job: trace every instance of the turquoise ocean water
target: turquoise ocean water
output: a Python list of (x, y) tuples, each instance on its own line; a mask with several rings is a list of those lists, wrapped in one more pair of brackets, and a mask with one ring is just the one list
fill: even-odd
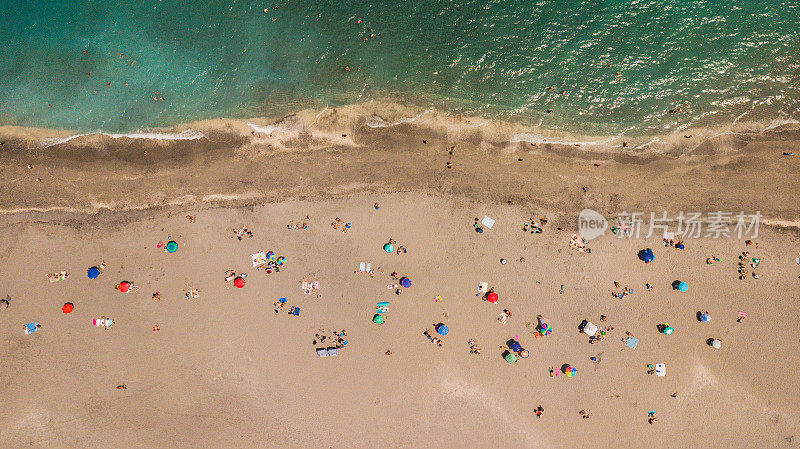
[(663, 133), (696, 126), (800, 117), (800, 1), (754, 0), (546, 0), (516, 1), (502, 0), (357, 1), (341, 2), (328, 0), (275, 2), (232, 0), (179, 1), (137, 0), (6, 0), (0, 4), (0, 124), (55, 127), (92, 131), (128, 131), (220, 116), (246, 118), (300, 107), (350, 104), (384, 98), (456, 113), (476, 114), (583, 133), (614, 134)]

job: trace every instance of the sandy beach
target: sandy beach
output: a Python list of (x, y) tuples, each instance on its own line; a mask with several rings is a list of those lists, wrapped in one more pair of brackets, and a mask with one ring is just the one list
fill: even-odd
[[(203, 139), (164, 141), (94, 135), (43, 145), (54, 133), (2, 129), (0, 189), (0, 297), (11, 296), (9, 307), (0, 313), (3, 361), (0, 446), (47, 448), (142, 447), (510, 447), (796, 447), (800, 430), (797, 401), (800, 339), (796, 323), (799, 302), (797, 159), (782, 153), (800, 150), (792, 130), (745, 136), (723, 135), (661, 151), (513, 140), (523, 130), (426, 120), (378, 125), (347, 110), (312, 111), (255, 126), (229, 120), (194, 124), (168, 132), (199, 131)], [(610, 218), (622, 212), (741, 211), (763, 214), (757, 249), (736, 237), (687, 239), (683, 250), (663, 246), (662, 237), (619, 239), (609, 234), (590, 241), (591, 254), (569, 248), (580, 209), (591, 208)], [(286, 258), (285, 266), (271, 275), (253, 268), (250, 254), (269, 250)], [(320, 337), (345, 330), (347, 342), (336, 357), (317, 357)], [(743, 250), (760, 259), (757, 278), (738, 279), (737, 266)], [(594, 345), (577, 329), (583, 319), (613, 330)], [(531, 355), (510, 365), (502, 358), (507, 340), (517, 339)], [(443, 322), (451, 329), (438, 347), (422, 333)], [(541, 216), (549, 218), (540, 235), (522, 231), (523, 223)], [(548, 318), (554, 332), (545, 337), (534, 337), (538, 314)], [(497, 305), (481, 299), (479, 282), (486, 282), (500, 295)], [(395, 294), (391, 272), (413, 279), (413, 286)], [(378, 301), (391, 303), (383, 324), (372, 323)], [(242, 290), (225, 280), (227, 270), (247, 275)], [(472, 223), (487, 214), (497, 222), (478, 234)], [(391, 237), (408, 252), (390, 255), (382, 249)], [(566, 363), (578, 369), (575, 377), (549, 375)], [(665, 363), (667, 376), (647, 375), (648, 364)], [(635, 256), (649, 246), (657, 258), (647, 265)], [(98, 279), (87, 279), (87, 269), (104, 262), (105, 268)], [(108, 330), (91, 324), (100, 316), (115, 320)], [(254, 234), (239, 241), (231, 230), (244, 226)], [(177, 241), (179, 251), (167, 254), (158, 243)], [(355, 274), (362, 261), (370, 263), (375, 275)], [(114, 289), (122, 280), (136, 284), (129, 294)], [(37, 320), (42, 328), (27, 336), (20, 329)], [(319, 288), (307, 296), (302, 281), (319, 281)], [(70, 272), (64, 281), (48, 282), (48, 273)], [(625, 345), (626, 331), (640, 340), (635, 350)], [(688, 292), (672, 290), (676, 278), (689, 284)], [(620, 299), (611, 295), (624, 286), (635, 292)], [(710, 337), (725, 342), (719, 351), (705, 344)], [(665, 336), (656, 326), (667, 322), (676, 332)], [(710, 312), (711, 323), (698, 322), (698, 311)], [(273, 304), (284, 296), (288, 304), (276, 314)], [(504, 308), (512, 312), (503, 325), (497, 320)], [(481, 347), (481, 354), (470, 353), (471, 338)], [(64, 302), (75, 304), (72, 313), (61, 313)], [(307, 229), (286, 228), (305, 221)], [(185, 298), (195, 288), (199, 298)], [(749, 315), (737, 323), (739, 310)]]

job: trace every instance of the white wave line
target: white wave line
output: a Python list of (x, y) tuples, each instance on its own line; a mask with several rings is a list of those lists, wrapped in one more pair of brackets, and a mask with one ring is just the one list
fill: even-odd
[(87, 133), (74, 135), (63, 138), (47, 138), (42, 140), (42, 147), (44, 148), (65, 143), (78, 138), (97, 135), (117, 139), (125, 138), (134, 139), (175, 141), (178, 140), (199, 140), (207, 137), (201, 132), (189, 129), (178, 133), (143, 132), (122, 134), (114, 133), (105, 133), (101, 132), (95, 133)]

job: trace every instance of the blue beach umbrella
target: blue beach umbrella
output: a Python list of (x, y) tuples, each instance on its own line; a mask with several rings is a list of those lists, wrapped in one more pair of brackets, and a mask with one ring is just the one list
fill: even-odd
[(446, 335), (449, 333), (449, 329), (447, 325), (443, 324), (439, 324), (438, 326), (437, 324), (436, 331), (441, 335)]
[(394, 250), (394, 245), (390, 243), (386, 243), (383, 248), (387, 253), (392, 253)]
[(177, 242), (173, 241), (169, 241), (166, 245), (166, 251), (169, 253), (173, 253), (177, 251), (178, 250), (178, 246)]
[(651, 248), (649, 248), (639, 251), (638, 255), (639, 259), (646, 263), (649, 263), (653, 261), (655, 257), (653, 252)]
[(711, 319), (710, 314), (706, 313), (704, 313), (700, 315), (700, 321), (704, 323), (710, 323)]
[(88, 269), (87, 274), (88, 278), (90, 279), (94, 279), (98, 278), (100, 274), (100, 270), (96, 267), (92, 267)]
[(400, 283), (402, 287), (407, 288), (408, 288), (412, 285), (412, 281), (408, 278), (406, 277), (404, 277), (400, 279)]

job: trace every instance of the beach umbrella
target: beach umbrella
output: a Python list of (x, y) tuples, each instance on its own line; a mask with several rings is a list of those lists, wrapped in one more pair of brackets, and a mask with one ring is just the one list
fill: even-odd
[(66, 302), (62, 307), (62, 312), (66, 314), (70, 313), (73, 311), (74, 307), (74, 305), (70, 302)]
[(670, 326), (665, 326), (662, 331), (663, 334), (668, 335), (669, 335), (674, 332), (674, 328)]
[(412, 284), (411, 280), (410, 279), (406, 277), (402, 277), (400, 280), (400, 285), (405, 288), (409, 288)]
[(233, 282), (236, 288), (243, 288), (245, 285), (245, 279), (241, 277), (236, 277)]
[(169, 241), (166, 245), (166, 251), (169, 253), (173, 253), (177, 251), (178, 250), (178, 246), (177, 242), (173, 241)]
[(394, 250), (395, 249), (393, 244), (389, 243), (386, 243), (383, 248), (385, 252), (390, 253), (392, 253)]
[(688, 289), (688, 285), (686, 282), (677, 280), (672, 283), (673, 288), (682, 292), (686, 292)]
[(384, 318), (383, 315), (379, 314), (375, 314), (373, 317), (373, 322), (376, 324), (381, 324), (384, 322)]
[(4, 310), (8, 308), (9, 306), (9, 301), (5, 299), (0, 299), (0, 310)]
[(91, 279), (95, 279), (99, 277), (100, 273), (100, 269), (96, 267), (92, 267), (88, 269), (87, 274), (88, 278)]
[(278, 257), (276, 262), (278, 266), (283, 266), (286, 260), (284, 256), (279, 256), (281, 257)]
[(519, 354), (521, 358), (527, 358), (529, 357), (529, 353), (528, 351), (523, 349), (523, 350), (520, 351)]
[(575, 377), (576, 373), (577, 375), (577, 370), (575, 367), (569, 366), (567, 369), (565, 375), (566, 373), (567, 377)]
[(130, 289), (130, 283), (127, 281), (123, 281), (118, 284), (118, 290), (123, 293), (127, 293)]
[(704, 313), (700, 315), (700, 321), (704, 323), (710, 323), (711, 319), (710, 314), (706, 313)]
[(446, 335), (449, 333), (449, 329), (447, 325), (443, 324), (439, 324), (438, 326), (437, 324), (436, 331), (441, 335)]
[(716, 349), (720, 349), (721, 347), (721, 340), (715, 339), (712, 340), (711, 346)]
[(648, 249), (641, 250), (638, 254), (639, 259), (646, 263), (649, 263), (653, 261), (655, 257), (653, 252), (651, 248), (646, 248)]
[(499, 295), (497, 293), (493, 292), (489, 292), (486, 296), (486, 300), (491, 303), (497, 303), (499, 299)]
[(275, 261), (276, 257), (275, 253), (272, 251), (270, 251), (266, 253), (266, 255), (267, 259), (271, 261)]

